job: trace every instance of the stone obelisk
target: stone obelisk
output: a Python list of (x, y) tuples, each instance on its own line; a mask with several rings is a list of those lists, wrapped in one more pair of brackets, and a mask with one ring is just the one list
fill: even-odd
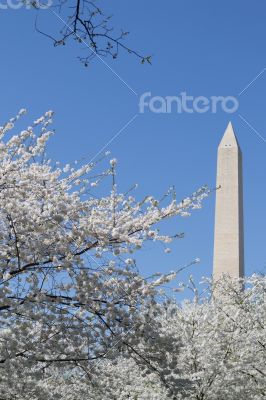
[(232, 277), (239, 278), (243, 277), (244, 273), (244, 248), (243, 225), (243, 194), (242, 171), (242, 157), (241, 150), (237, 141), (231, 122), (230, 121), (218, 148), (217, 171), (217, 179), (216, 202), (215, 219), (214, 252), (213, 277), (217, 279), (223, 274), (228, 274)]

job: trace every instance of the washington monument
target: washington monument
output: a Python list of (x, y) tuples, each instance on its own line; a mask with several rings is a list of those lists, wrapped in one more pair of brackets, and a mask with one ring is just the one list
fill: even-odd
[(244, 248), (243, 225), (243, 195), (242, 172), (242, 157), (241, 150), (237, 141), (231, 122), (230, 121), (218, 148), (217, 171), (217, 182), (216, 199), (215, 222), (214, 247), (213, 277), (216, 279), (224, 273), (236, 278), (243, 277), (244, 273)]

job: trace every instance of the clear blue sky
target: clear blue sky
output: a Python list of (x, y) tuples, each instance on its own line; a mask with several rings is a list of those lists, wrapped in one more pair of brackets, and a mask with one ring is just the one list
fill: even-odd
[[(119, 162), (118, 183), (123, 191), (136, 182), (140, 185), (136, 193), (139, 198), (146, 194), (161, 196), (170, 185), (175, 185), (178, 198), (182, 199), (203, 184), (215, 187), (216, 159), (216, 150), (229, 119), (232, 120), (244, 156), (244, 190), (246, 274), (265, 270), (266, 262), (265, 230), (266, 190), (265, 184), (266, 158), (266, 144), (237, 114), (241, 114), (266, 141), (265, 97), (266, 93), (266, 72), (261, 73), (266, 66), (266, 5), (264, 1), (227, 0), (223, 1), (160, 0), (108, 1), (101, 0), (102, 7), (114, 14), (113, 24), (131, 31), (128, 42), (132, 47), (145, 53), (153, 55), (153, 66), (142, 65), (133, 57), (124, 54), (115, 62), (105, 59), (115, 73), (97, 58), (88, 69), (82, 67), (76, 59), (76, 55), (85, 54), (86, 50), (79, 51), (75, 46), (53, 47), (49, 41), (34, 31), (35, 12), (23, 10), (1, 10), (0, 16), (1, 50), (1, 108), (0, 118), (2, 122), (25, 106), (29, 111), (29, 119), (35, 118), (50, 108), (56, 112), (55, 121), (56, 134), (51, 143), (50, 152), (52, 156), (64, 162), (86, 156), (91, 158), (138, 112), (138, 96), (147, 91), (160, 96), (177, 95), (183, 90), (193, 96), (237, 96), (257, 75), (262, 73), (239, 97), (239, 111), (229, 116), (225, 112), (197, 114), (156, 114), (148, 112), (138, 116), (108, 147)], [(185, 239), (173, 243), (171, 254), (165, 255), (161, 247), (147, 246), (139, 257), (139, 267), (145, 274), (154, 271), (168, 271), (184, 264), (197, 257), (201, 258), (201, 264), (189, 271), (198, 277), (211, 274), (212, 263), (214, 212), (214, 194), (204, 204), (204, 208), (187, 219), (177, 219), (164, 226), (165, 231), (186, 233)], [(45, 30), (60, 28), (60, 20), (48, 10), (39, 14), (39, 26)], [(120, 76), (138, 95), (133, 94), (116, 74)]]

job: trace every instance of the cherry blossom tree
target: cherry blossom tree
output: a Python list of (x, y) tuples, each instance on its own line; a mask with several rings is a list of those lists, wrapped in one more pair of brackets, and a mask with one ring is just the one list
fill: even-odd
[[(80, 381), (80, 389), (87, 390), (99, 361), (123, 354), (154, 370), (150, 359), (142, 354), (142, 350), (158, 336), (157, 322), (152, 315), (146, 317), (141, 310), (157, 303), (158, 287), (173, 278), (174, 273), (151, 280), (144, 279), (139, 273), (131, 255), (148, 241), (169, 243), (175, 238), (160, 234), (157, 224), (162, 220), (176, 216), (187, 216), (192, 209), (200, 208), (202, 200), (207, 196), (208, 190), (204, 187), (179, 203), (175, 199), (174, 193), (170, 190), (161, 203), (150, 196), (138, 202), (132, 195), (119, 193), (116, 183), (116, 160), (112, 159), (104, 172), (98, 172), (98, 163), (59, 167), (46, 158), (45, 151), (47, 143), (53, 132), (50, 128), (53, 112), (48, 112), (19, 134), (10, 133), (25, 110), (21, 111), (0, 128), (0, 261), (0, 316), (1, 326), (0, 335), (1, 399), (35, 399), (49, 398), (54, 381), (55, 390), (59, 390), (53, 376), (60, 376), (68, 385), (71, 378)], [(110, 195), (97, 196), (97, 186), (105, 179), (110, 179)]]
[[(67, 400), (73, 400), (77, 398), (93, 400), (122, 400), (126, 399), (143, 400), (170, 400), (201, 399), (212, 400), (217, 399), (242, 400), (250, 399), (261, 400), (265, 398), (266, 376), (265, 370), (266, 360), (265, 330), (266, 316), (265, 296), (266, 278), (262, 276), (253, 276), (246, 280), (247, 289), (240, 291), (238, 282), (224, 276), (215, 286), (209, 281), (205, 281), (204, 296), (199, 296), (197, 289), (193, 282), (191, 287), (195, 294), (194, 298), (179, 305), (173, 298), (160, 303), (145, 304), (140, 312), (144, 321), (156, 321), (157, 334), (143, 335), (135, 345), (134, 353), (125, 347), (109, 352), (105, 358), (95, 360), (89, 374), (80, 372), (81, 370), (53, 364), (46, 374), (46, 379), (37, 379), (33, 370), (25, 375), (30, 382), (23, 381), (30, 394), (28, 398), (57, 398)], [(32, 380), (37, 381), (32, 386)]]
[(182, 305), (178, 305), (174, 299), (162, 304), (156, 303), (149, 312), (156, 316), (158, 334), (154, 339), (153, 343), (145, 341), (138, 348), (139, 354), (150, 361), (150, 365), (141, 364), (137, 356), (133, 359), (119, 358), (109, 361), (109, 365), (99, 364), (103, 393), (101, 399), (157, 399), (164, 400), (169, 399), (214, 400), (218, 399), (239, 400), (253, 399), (258, 400), (264, 399), (266, 395), (266, 337), (265, 333), (266, 321), (266, 304), (265, 300), (266, 286), (266, 278), (262, 276), (253, 276), (246, 279), (246, 290), (239, 290), (239, 282), (224, 276), (220, 281), (215, 283), (207, 282), (209, 286), (204, 288), (204, 296), (199, 296), (196, 286), (192, 283), (190, 287), (195, 295), (192, 301), (186, 300)]

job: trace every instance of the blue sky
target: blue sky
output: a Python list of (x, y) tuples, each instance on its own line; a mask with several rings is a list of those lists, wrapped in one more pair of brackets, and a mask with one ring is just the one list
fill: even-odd
[[(132, 56), (123, 53), (117, 61), (104, 60), (108, 65), (96, 58), (89, 68), (81, 67), (76, 56), (86, 54), (86, 49), (80, 50), (73, 45), (55, 48), (48, 40), (34, 31), (35, 11), (21, 10), (1, 10), (0, 16), (1, 50), (1, 72), (0, 77), (1, 99), (0, 118), (2, 123), (24, 106), (29, 110), (25, 124), (50, 109), (56, 112), (54, 125), (56, 133), (51, 142), (50, 151), (51, 156), (63, 162), (78, 159), (84, 156), (91, 158), (138, 113), (139, 96), (147, 91), (159, 96), (175, 96), (184, 91), (193, 96), (237, 96), (240, 108), (231, 115), (220, 110), (216, 113), (186, 113), (156, 114), (147, 110), (132, 121), (107, 148), (119, 160), (118, 181), (122, 192), (137, 182), (139, 186), (135, 194), (140, 198), (148, 193), (160, 197), (171, 184), (175, 186), (178, 198), (182, 199), (204, 184), (215, 187), (216, 160), (217, 147), (228, 122), (231, 118), (243, 152), (244, 164), (244, 194), (246, 274), (266, 269), (265, 223), (266, 119), (265, 106), (266, 84), (266, 3), (261, 1), (226, 0), (222, 2), (184, 0), (180, 1), (122, 0), (107, 1), (101, 0), (102, 8), (114, 14), (113, 24), (132, 32), (127, 40), (130, 46), (146, 54), (153, 54), (153, 65), (143, 65)], [(194, 212), (190, 218), (173, 220), (163, 226), (164, 232), (185, 232), (185, 238), (174, 243), (171, 254), (165, 255), (162, 248), (149, 245), (138, 256), (138, 264), (141, 271), (147, 275), (154, 271), (166, 271), (177, 268), (197, 257), (201, 258), (201, 264), (189, 270), (198, 278), (211, 274), (213, 249), (214, 205), (215, 195), (211, 195), (205, 202), (202, 210)], [(55, 31), (60, 28), (60, 20), (50, 11), (39, 12), (38, 25), (45, 30)]]

